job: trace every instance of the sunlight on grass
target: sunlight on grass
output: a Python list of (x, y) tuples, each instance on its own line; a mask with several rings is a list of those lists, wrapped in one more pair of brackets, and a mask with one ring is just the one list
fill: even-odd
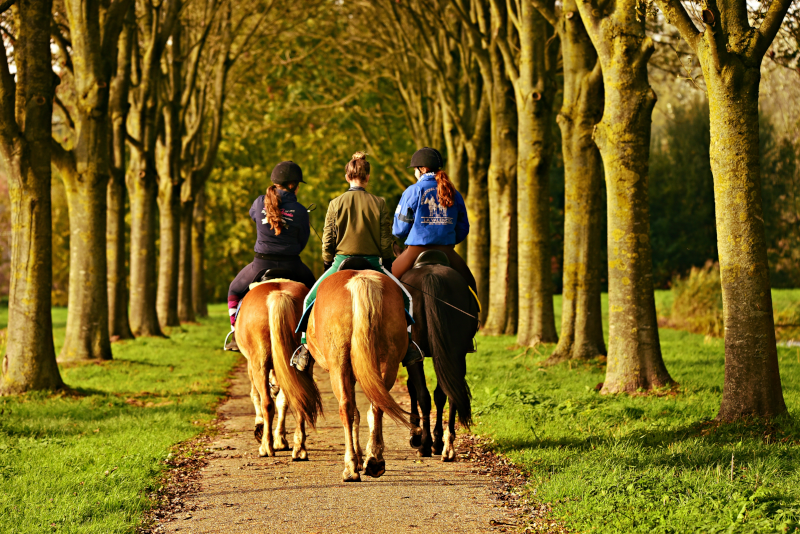
[[(226, 377), (239, 358), (220, 349), (227, 326), (227, 309), (223, 305), (210, 307), (210, 319), (172, 331), (170, 339), (141, 339), (113, 344), (114, 361), (61, 368), (63, 379), (74, 392), (51, 395), (35, 393), (16, 398), (0, 397), (0, 532), (130, 532), (151, 504), (146, 495), (157, 482), (172, 445), (196, 436), (213, 416), (215, 403), (224, 394)], [(54, 330), (57, 350), (63, 342), (66, 310), (56, 308), (53, 312)], [(6, 309), (0, 316), (0, 328), (5, 327)]]

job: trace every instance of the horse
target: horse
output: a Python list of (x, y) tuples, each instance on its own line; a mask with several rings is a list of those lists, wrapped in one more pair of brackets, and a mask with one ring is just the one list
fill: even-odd
[[(305, 424), (315, 427), (317, 416), (323, 412), (321, 396), (313, 379), (313, 367), (309, 366), (303, 373), (290, 366), (290, 358), (295, 347), (299, 345), (299, 336), (293, 332), (301, 313), (303, 300), (309, 289), (301, 283), (279, 278), (253, 285), (242, 301), (235, 327), (238, 345), (248, 364), (248, 373), (251, 383), (250, 395), (256, 410), (254, 436), (260, 444), (259, 456), (274, 456), (276, 450), (289, 450), (285, 435), (285, 419), (287, 408), (291, 407), (297, 421), (292, 452), (292, 461), (308, 460), (308, 454), (305, 445), (306, 433)], [(271, 395), (270, 375), (274, 376), (272, 387), (278, 410), (278, 422), (273, 435), (273, 421), (275, 414), (275, 404)]]
[[(411, 414), (402, 410), (389, 392), (395, 381), (400, 363), (408, 347), (408, 339), (402, 293), (399, 287), (385, 274), (369, 270), (339, 270), (320, 284), (306, 334), (308, 347), (317, 364), (329, 372), (333, 391), (339, 402), (339, 413), (345, 432), (345, 448), (343, 482), (361, 481), (362, 460), (365, 475), (379, 478), (385, 471), (382, 419), (384, 413), (413, 432), (420, 430), (405, 418)], [(370, 433), (365, 459), (359, 443), (360, 414), (355, 401), (355, 384), (357, 380), (371, 404), (368, 416)]]
[[(412, 329), (412, 338), (426, 354), (432, 357), (437, 383), (434, 393), (437, 416), (432, 441), (430, 435), (431, 398), (426, 383), (423, 361), (408, 367), (408, 388), (414, 416), (419, 417), (417, 405), (422, 413), (422, 435), (411, 435), (410, 445), (417, 450), (420, 457), (430, 457), (432, 453), (441, 454), (444, 462), (454, 461), (456, 456), (454, 445), (456, 415), (462, 426), (469, 428), (472, 422), (470, 390), (466, 381), (466, 354), (472, 349), (472, 339), (478, 328), (478, 305), (463, 277), (450, 267), (444, 254), (437, 251), (427, 251), (418, 258), (413, 268), (404, 273), (401, 280), (412, 295), (415, 323)], [(449, 399), (449, 417), (447, 429), (443, 432), (443, 419), (444, 405)]]

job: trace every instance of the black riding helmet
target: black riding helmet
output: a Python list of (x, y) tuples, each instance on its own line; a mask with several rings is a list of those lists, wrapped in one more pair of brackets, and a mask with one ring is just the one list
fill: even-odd
[(271, 174), (271, 181), (276, 184), (284, 184), (292, 182), (300, 182), (304, 183), (302, 171), (299, 165), (291, 161), (283, 161), (275, 166)]
[(409, 168), (425, 167), (434, 171), (440, 170), (443, 166), (443, 159), (438, 150), (428, 147), (423, 147), (415, 152), (412, 157)]

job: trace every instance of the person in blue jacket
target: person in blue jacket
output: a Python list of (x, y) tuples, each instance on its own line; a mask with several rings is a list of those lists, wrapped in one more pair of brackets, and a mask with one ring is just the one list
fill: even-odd
[[(267, 188), (266, 193), (255, 199), (248, 213), (256, 224), (257, 238), (254, 250), (254, 260), (240, 271), (229, 287), (228, 304), (232, 330), (233, 332), (239, 303), (249, 290), (249, 286), (260, 271), (267, 269), (285, 269), (292, 272), (291, 279), (304, 284), (310, 289), (314, 286), (316, 279), (311, 271), (301, 260), (299, 254), (306, 247), (310, 234), (310, 223), (307, 209), (297, 201), (296, 195), (300, 183), (304, 183), (301, 167), (292, 161), (284, 161), (275, 166), (271, 174), (272, 185)], [(229, 334), (231, 341), (225, 344), (225, 350), (239, 351), (235, 338)]]
[(433, 249), (443, 251), (447, 256), (451, 267), (462, 275), (475, 293), (477, 289), (475, 279), (466, 263), (455, 250), (455, 245), (465, 240), (469, 232), (469, 222), (463, 197), (455, 188), (443, 169), (442, 155), (435, 148), (423, 147), (413, 154), (409, 168), (415, 168), (415, 175), (418, 181), (406, 189), (395, 212), (392, 233), (400, 239), (405, 239), (406, 249), (393, 261), (392, 274), (399, 279), (411, 267), (422, 252)]

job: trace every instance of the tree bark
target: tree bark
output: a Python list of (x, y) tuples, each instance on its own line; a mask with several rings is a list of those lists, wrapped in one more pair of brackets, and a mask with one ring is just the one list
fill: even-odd
[(564, 81), (562, 108), (556, 120), (561, 130), (565, 185), (564, 254), (561, 328), (558, 345), (546, 363), (552, 364), (571, 359), (589, 359), (606, 353), (603, 332), (601, 307), (600, 222), (601, 213), (602, 161), (592, 136), (594, 127), (600, 120), (603, 110), (603, 96), (602, 75), (595, 50), (578, 13), (575, 0), (566, 0), (559, 15), (549, 6), (537, 6), (558, 32), (561, 42)]
[(121, 33), (118, 49), (117, 72), (112, 80), (109, 101), (111, 127), (110, 148), (111, 153), (110, 177), (107, 188), (106, 250), (107, 262), (107, 286), (109, 317), (109, 334), (112, 339), (133, 339), (128, 317), (128, 288), (127, 279), (125, 221), (126, 207), (125, 167), (128, 102), (131, 77), (131, 55), (134, 30), (133, 24), (133, 11), (131, 7)]
[(748, 6), (744, 0), (725, 0), (705, 5), (703, 17), (705, 31), (701, 33), (680, 3), (660, 0), (658, 4), (698, 56), (703, 72), (709, 100), (710, 124), (710, 160), (713, 177), (725, 331), (725, 376), (722, 400), (717, 420), (732, 421), (752, 416), (767, 418), (786, 413), (778, 365), (762, 203), (759, 152), (758, 96), (762, 61), (790, 7), (792, 0), (772, 0), (758, 29), (748, 23)]
[(192, 235), (194, 220), (194, 198), (181, 201), (179, 257), (178, 304), (178, 314), (180, 322), (196, 322), (195, 311), (193, 301), (192, 282), (193, 278)]
[(192, 292), (194, 307), (194, 312), (196, 316), (201, 318), (208, 317), (207, 301), (205, 290), (204, 268), (205, 232), (205, 191), (203, 188), (197, 195), (194, 206), (194, 226), (192, 250)]
[[(484, 332), (491, 335), (512, 335), (516, 332), (518, 316), (517, 217), (517, 117), (513, 89), (506, 77), (502, 56), (495, 45), (490, 49), (492, 86), (491, 103), (491, 156), (488, 174), (488, 192), (490, 235), (490, 288), (487, 317)], [(495, 21), (492, 28), (497, 28), (501, 21)]]
[(0, 50), (0, 149), (9, 178), (9, 189), (11, 204), (11, 272), (6, 352), (0, 367), (0, 395), (17, 394), (32, 390), (59, 389), (63, 384), (56, 362), (52, 337), (51, 302), (52, 271), (51, 264), (51, 169), (50, 165), (52, 104), (54, 94), (50, 44), (51, 0), (28, 0), (19, 4), (20, 28), (15, 46), (16, 82), (9, 71), (5, 47)]
[(614, 0), (607, 16), (590, 3), (578, 3), (580, 14), (598, 54), (602, 69), (605, 91), (605, 105), (602, 120), (596, 127), (594, 137), (603, 159), (608, 195), (609, 319), (609, 348), (606, 377), (601, 393), (631, 392), (661, 387), (673, 382), (662, 360), (654, 301), (649, 226), (648, 181), (651, 115), (657, 97), (648, 83), (647, 63), (654, 49), (653, 41), (645, 35), (645, 22), (636, 0)]
[(491, 146), (490, 141), (490, 124), (488, 120), (478, 125), (472, 142), (466, 145), (468, 157), (468, 166), (469, 193), (466, 200), (466, 206), (470, 223), (470, 232), (467, 239), (467, 263), (476, 281), (477, 291), (481, 305), (480, 322), (484, 325), (488, 312), (490, 280), (489, 274), (490, 266), (489, 205), (488, 188), (488, 172)]
[(516, 61), (512, 48), (517, 40), (497, 41), (503, 54), (505, 66), (514, 88), (518, 122), (517, 186), (518, 234), (517, 242), (519, 291), (518, 300), (519, 315), (518, 332), (518, 343), (523, 346), (534, 346), (540, 342), (553, 343), (558, 340), (555, 327), (550, 242), (550, 209), (549, 172), (553, 149), (552, 130), (552, 118), (557, 89), (554, 77), (557, 44), (552, 43), (552, 30), (548, 29), (546, 22), (530, 2), (520, 2), (513, 27), (516, 27), (519, 38), (519, 55)]

